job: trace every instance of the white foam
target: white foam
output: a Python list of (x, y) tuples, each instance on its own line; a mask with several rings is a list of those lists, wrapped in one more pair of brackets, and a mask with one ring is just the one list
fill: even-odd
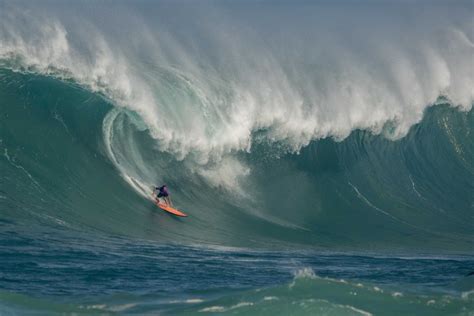
[(279, 300), (279, 298), (275, 296), (266, 296), (262, 299), (265, 301)]
[(210, 306), (212, 307), (207, 307), (200, 310), (198, 311), (201, 312), (223, 312), (227, 309), (225, 307), (221, 306)]
[(462, 293), (461, 295), (462, 299), (467, 299), (471, 296), (474, 296), (474, 290), (472, 290), (463, 292)]
[(197, 299), (198, 298), (194, 299), (188, 299), (184, 302), (191, 304), (201, 303), (204, 301), (201, 299)]
[(210, 185), (216, 188), (222, 188), (228, 191), (233, 191), (238, 194), (242, 196), (248, 193), (240, 189), (239, 180), (244, 177), (250, 173), (250, 169), (237, 160), (230, 157), (226, 157), (217, 164), (212, 165), (203, 167), (199, 169), (198, 173), (207, 180)]
[(130, 304), (125, 304), (113, 306), (110, 306), (108, 309), (114, 312), (122, 312), (132, 308), (136, 306), (138, 304), (132, 303), (128, 303)]
[(180, 300), (173, 300), (168, 303), (174, 304), (178, 303), (195, 304), (204, 302), (204, 300), (197, 298), (190, 298), (192, 299)]
[(362, 315), (367, 316), (372, 316), (372, 314), (368, 312), (354, 307), (349, 305), (340, 305), (346, 308), (350, 309)]
[(323, 302), (330, 305), (345, 309), (349, 309), (359, 314), (366, 316), (372, 316), (372, 314), (366, 311), (362, 310), (350, 305), (347, 305), (337, 304), (324, 299), (319, 299), (315, 300), (313, 299), (309, 299), (305, 301), (312, 302), (316, 301), (319, 302)]
[[(106, 8), (98, 5), (96, 17), (83, 14), (78, 3), (69, 10), (38, 10), (27, 5), (11, 4), (0, 13), (0, 59), (21, 62), (23, 70), (39, 72), (75, 81), (110, 98), (117, 105), (138, 113), (146, 124), (160, 149), (173, 154), (178, 159), (191, 158), (201, 174), (211, 185), (238, 189), (239, 178), (249, 173), (247, 167), (230, 156), (239, 151), (250, 151), (254, 141), (280, 142), (287, 150), (298, 151), (312, 140), (327, 137), (343, 139), (356, 129), (366, 129), (396, 139), (404, 136), (412, 125), (420, 121), (427, 106), (434, 104), (439, 96), (444, 96), (461, 110), (470, 111), (474, 97), (474, 75), (472, 57), (474, 51), (471, 18), (460, 8), (447, 10), (442, 6), (413, 6), (398, 15), (380, 21), (386, 9), (360, 5), (349, 17), (343, 8), (329, 6), (295, 16), (293, 11), (279, 12), (277, 7), (272, 8), (282, 19), (275, 20), (271, 10), (265, 18), (271, 29), (277, 28), (283, 19), (290, 22), (282, 33), (270, 32), (257, 21), (236, 14), (231, 17), (222, 12), (216, 15), (222, 18), (202, 16), (206, 10), (184, 17), (180, 26), (199, 36), (202, 47), (176, 32), (171, 31), (156, 18), (150, 19), (138, 12), (131, 3), (115, 9), (112, 19)], [(107, 29), (120, 29), (126, 24), (130, 42)], [(251, 136), (259, 131), (258, 141)], [(200, 28), (193, 24), (194, 20), (200, 21)], [(424, 14), (409, 14), (404, 12), (420, 12)], [(142, 22), (135, 23), (135, 17)]]
[(255, 304), (251, 302), (241, 302), (239, 303), (234, 305), (229, 308), (230, 310), (239, 308), (243, 307), (252, 306)]
[(373, 289), (374, 291), (378, 292), (383, 293), (383, 290), (378, 287), (374, 286)]
[(294, 272), (294, 278), (297, 279), (304, 278), (311, 279), (315, 279), (319, 277), (315, 274), (314, 270), (308, 267), (305, 267)]
[(245, 307), (252, 306), (255, 304), (251, 302), (240, 302), (227, 308), (223, 306), (213, 306), (204, 308), (198, 311), (201, 312), (223, 312), (240, 308)]
[(105, 304), (97, 304), (93, 305), (80, 305), (79, 307), (83, 309), (98, 309), (103, 310), (108, 306)]

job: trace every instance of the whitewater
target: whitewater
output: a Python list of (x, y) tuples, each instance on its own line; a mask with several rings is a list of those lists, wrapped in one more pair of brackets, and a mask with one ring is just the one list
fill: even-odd
[[(116, 2), (0, 1), (0, 315), (117, 314), (370, 315), (472, 315), (474, 311), (473, 281), (474, 261), (474, 31), (473, 8), (471, 1), (356, 2), (254, 1), (120, 1)], [(183, 220), (164, 213), (152, 203), (151, 186), (167, 183), (175, 204), (190, 216)]]

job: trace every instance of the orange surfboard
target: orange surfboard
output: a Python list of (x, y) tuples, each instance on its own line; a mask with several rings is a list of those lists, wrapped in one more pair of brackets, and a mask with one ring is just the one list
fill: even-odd
[(177, 216), (183, 217), (187, 217), (188, 215), (183, 213), (180, 211), (163, 203), (159, 202), (156, 202), (156, 205), (163, 210)]

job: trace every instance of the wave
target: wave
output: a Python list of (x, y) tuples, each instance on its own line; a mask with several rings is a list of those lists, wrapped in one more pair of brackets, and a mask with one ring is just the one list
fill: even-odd
[[(240, 314), (251, 314), (265, 311), (269, 315), (283, 315), (287, 314), (298, 315), (334, 313), (340, 315), (362, 315), (366, 316), (381, 313), (389, 315), (398, 314), (401, 306), (410, 309), (410, 313), (419, 314), (461, 314), (469, 309), (472, 303), (468, 297), (464, 299), (447, 296), (418, 296), (393, 290), (381, 288), (370, 284), (351, 282), (341, 279), (320, 278), (309, 267), (296, 271), (294, 280), (289, 284), (274, 288), (267, 288), (219, 299), (212, 302), (206, 302), (195, 307), (181, 308), (185, 312), (212, 312)], [(373, 304), (376, 297), (378, 304)]]
[(91, 299), (77, 304), (53, 303), (45, 300), (31, 298), (25, 295), (0, 292), (0, 302), (4, 302), (0, 310), (7, 312), (16, 311), (50, 314), (78, 313), (97, 314), (132, 313), (144, 314), (158, 312), (165, 315), (212, 314), (224, 314), (228, 313), (240, 315), (258, 314), (269, 315), (300, 315), (317, 314), (360, 315), (368, 316), (383, 313), (389, 315), (398, 315), (401, 309), (411, 314), (424, 315), (468, 315), (474, 306), (472, 292), (466, 292), (460, 295), (432, 293), (428, 295), (421, 295), (388, 287), (381, 287), (368, 283), (363, 283), (341, 279), (334, 279), (317, 276), (311, 268), (304, 268), (296, 271), (294, 279), (289, 283), (278, 286), (259, 288), (247, 291), (236, 291), (218, 295), (214, 293), (196, 293), (178, 298), (168, 298), (147, 296), (143, 297), (131, 295), (112, 297), (105, 301), (95, 301)]
[[(293, 243), (318, 247), (355, 248), (365, 246), (396, 248), (401, 246), (414, 249), (422, 243), (426, 248), (471, 251), (472, 225), (470, 220), (472, 206), (473, 144), (470, 136), (474, 120), (473, 112), (462, 113), (445, 105), (439, 105), (430, 110), (421, 124), (414, 127), (405, 138), (395, 142), (362, 130), (354, 132), (342, 142), (327, 139), (313, 142), (297, 155), (285, 151), (271, 143), (261, 142), (250, 152), (240, 152), (213, 164), (201, 165), (190, 159), (181, 160), (163, 150), (152, 136), (140, 116), (115, 106), (102, 97), (71, 83), (67, 83), (39, 75), (17, 73), (3, 69), (0, 73), (4, 116), (9, 118), (2, 127), (1, 159), (6, 181), (2, 191), (6, 219), (17, 221), (24, 220), (43, 225), (69, 227), (77, 230), (90, 229), (130, 235), (168, 242), (209, 243), (225, 245), (276, 245), (286, 247)], [(165, 182), (171, 187), (175, 201), (192, 216), (189, 221), (169, 221), (159, 216), (150, 200), (150, 185)]]
[[(296, 152), (313, 140), (329, 137), (344, 139), (355, 129), (364, 129), (396, 139), (406, 135), (410, 127), (421, 120), (424, 110), (442, 95), (465, 112), (471, 109), (474, 96), (472, 88), (474, 81), (470, 65), (473, 48), (472, 21), (461, 4), (453, 7), (433, 6), (428, 10), (421, 4), (410, 7), (414, 13), (401, 12), (397, 19), (378, 20), (388, 8), (375, 6), (371, 8), (350, 6), (352, 15), (347, 17), (329, 7), (321, 6), (273, 7), (266, 15), (265, 26), (255, 15), (267, 8), (265, 4), (239, 8), (231, 18), (227, 7), (207, 6), (188, 15), (177, 7), (157, 6), (154, 12), (146, 12), (147, 6), (138, 4), (114, 10), (113, 16), (100, 4), (95, 8), (97, 13), (86, 18), (80, 14), (88, 9), (80, 2), (69, 8), (57, 5), (44, 9), (6, 3), (2, 12), (1, 57), (21, 63), (17, 67), (73, 79), (113, 99), (114, 103), (138, 113), (160, 147), (181, 159), (192, 154), (202, 164), (231, 152), (252, 150), (255, 140), (251, 135), (262, 130), (266, 140), (283, 143), (291, 150)], [(295, 22), (281, 33), (272, 32), (282, 17)], [(133, 40), (116, 31), (125, 22)], [(404, 10), (404, 4), (398, 4), (396, 10)], [(175, 21), (171, 23), (166, 15), (173, 15)], [(201, 23), (204, 15), (207, 22)]]
[[(405, 4), (391, 4), (400, 14), (381, 21), (388, 7), (350, 5), (352, 16), (346, 16), (329, 6), (268, 7), (265, 3), (249, 7), (207, 4), (191, 12), (175, 6), (160, 5), (150, 10), (144, 3), (122, 4), (112, 14), (100, 4), (92, 15), (81, 1), (70, 6), (46, 4), (41, 9), (32, 4), (1, 2), (0, 23), (0, 96), (3, 117), (8, 118), (1, 128), (1, 162), (7, 178), (1, 190), (6, 219), (97, 231), (104, 231), (166, 241), (228, 245), (259, 245), (287, 247), (296, 244), (317, 247), (356, 248), (423, 248), (472, 252), (472, 199), (474, 172), (473, 115), (472, 20), (461, 2), (450, 8), (415, 4), (406, 11)], [(151, 185), (166, 182), (172, 189), (174, 200), (192, 216), (190, 221), (174, 221), (158, 216), (149, 200)], [(284, 31), (275, 32), (282, 18), (293, 22)], [(125, 22), (128, 33), (119, 32)], [(263, 21), (258, 15), (267, 12)]]

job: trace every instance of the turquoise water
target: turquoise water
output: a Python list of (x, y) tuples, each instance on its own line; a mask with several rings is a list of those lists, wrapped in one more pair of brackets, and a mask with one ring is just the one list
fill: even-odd
[[(414, 5), (426, 15), (416, 17), (402, 10), (382, 23), (379, 18), (389, 6), (358, 7), (349, 18), (340, 7), (297, 4), (214, 4), (177, 6), (146, 2), (121, 2), (112, 13), (105, 4), (46, 2), (40, 5), (0, 2), (0, 294), (0, 314), (141, 314), (348, 315), (473, 315), (474, 228), (474, 113), (472, 109), (472, 32), (463, 2), (451, 7)], [(169, 185), (174, 203), (190, 216), (181, 220), (158, 210), (151, 200), (150, 186), (163, 183)], [(407, 33), (394, 49), (384, 41)], [(273, 32), (282, 19), (290, 22), (284, 32)], [(128, 22), (125, 34), (116, 31), (123, 20)], [(435, 34), (430, 27), (439, 20)], [(376, 22), (384, 36), (372, 27)], [(346, 41), (349, 34), (359, 41)]]

